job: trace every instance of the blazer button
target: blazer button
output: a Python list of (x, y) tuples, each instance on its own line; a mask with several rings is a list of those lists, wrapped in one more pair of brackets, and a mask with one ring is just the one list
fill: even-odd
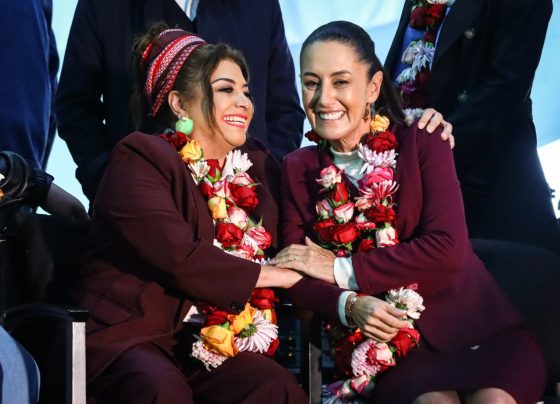
[(476, 34), (476, 29), (474, 28), (470, 28), (464, 32), (464, 35), (466, 39), (472, 39)]
[(469, 98), (467, 93), (468, 92), (464, 91), (463, 92), (459, 94), (457, 98), (459, 103), (465, 103), (468, 99)]

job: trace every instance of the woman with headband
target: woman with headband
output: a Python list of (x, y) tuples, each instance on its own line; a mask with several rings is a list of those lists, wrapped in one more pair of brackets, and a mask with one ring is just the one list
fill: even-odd
[(97, 195), (87, 252), (74, 295), (75, 302), (90, 311), (91, 317), (87, 324), (87, 361), (88, 399), (96, 403), (142, 403), (239, 402), (304, 403), (308, 399), (291, 374), (269, 358), (279, 344), (274, 304), (278, 301), (270, 287), (288, 288), (301, 278), (299, 274), (268, 265), (266, 258), (275, 247), (278, 219), (277, 196), (268, 184), (280, 175), (271, 154), (255, 141), (249, 141), (246, 134), (254, 109), (248, 89), (248, 70), (242, 55), (226, 45), (213, 45), (185, 31), (160, 27), (140, 38), (135, 45), (138, 71), (136, 105), (143, 106), (137, 115), (148, 115), (166, 129), (158, 135), (134, 133), (122, 140), (114, 150)]

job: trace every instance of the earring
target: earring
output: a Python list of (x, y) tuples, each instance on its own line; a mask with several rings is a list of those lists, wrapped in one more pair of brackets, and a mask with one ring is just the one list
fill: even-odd
[(371, 111), (370, 103), (366, 103), (366, 105), (363, 117), (364, 122), (366, 122), (371, 115), (370, 109)]
[(194, 124), (193, 120), (187, 117), (179, 117), (175, 124), (175, 129), (177, 132), (181, 132), (187, 135), (191, 134), (193, 130)]

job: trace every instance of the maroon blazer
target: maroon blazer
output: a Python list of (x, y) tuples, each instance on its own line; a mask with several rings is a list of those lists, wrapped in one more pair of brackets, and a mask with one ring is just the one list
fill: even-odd
[[(520, 317), (490, 274), (473, 252), (468, 239), (460, 190), (449, 144), (441, 141), (439, 133), (429, 134), (413, 125), (409, 128), (392, 126), (399, 142), (396, 175), (400, 187), (395, 198), (397, 218), (397, 229), (401, 243), (392, 247), (356, 253), (352, 256), (353, 267), (361, 292), (373, 295), (418, 282), (420, 294), (424, 297), (426, 309), (417, 323), (419, 329), (428, 342), (438, 349), (445, 350), (472, 346), (500, 331), (521, 321)], [(318, 241), (312, 228), (317, 218), (315, 204), (318, 200), (320, 185), (314, 180), (320, 177), (320, 170), (333, 163), (331, 153), (326, 149), (307, 147), (289, 154), (283, 162), (283, 244), (302, 243), (305, 235)], [(304, 278), (288, 291), (295, 304), (309, 308), (332, 321), (338, 321), (336, 308), (341, 289), (323, 282)], [(354, 186), (348, 182), (351, 189), (358, 195)]]
[[(185, 165), (174, 148), (158, 136), (134, 133), (121, 141), (112, 154), (95, 202), (89, 250), (86, 255), (74, 297), (78, 306), (89, 309), (91, 317), (87, 324), (87, 362), (88, 380), (92, 380), (123, 351), (138, 344), (170, 336), (182, 328), (182, 321), (194, 301), (204, 301), (233, 313), (241, 312), (255, 285), (261, 269), (259, 265), (227, 254), (213, 246), (214, 227), (207, 205)], [(255, 141), (249, 141), (245, 147), (254, 165), (248, 172), (254, 180), (262, 184), (258, 187), (259, 205), (253, 217), (263, 217), (263, 224), (276, 240), (278, 220), (277, 196), (269, 190), (270, 179), (279, 178), (279, 167), (271, 154)]]

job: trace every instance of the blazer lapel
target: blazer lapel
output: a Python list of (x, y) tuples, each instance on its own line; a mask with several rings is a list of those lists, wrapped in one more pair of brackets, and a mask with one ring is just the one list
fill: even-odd
[(453, 6), (444, 21), (441, 30), (435, 53), (433, 65), (439, 60), (456, 40), (468, 29), (483, 7), (485, 0), (457, 0)]

